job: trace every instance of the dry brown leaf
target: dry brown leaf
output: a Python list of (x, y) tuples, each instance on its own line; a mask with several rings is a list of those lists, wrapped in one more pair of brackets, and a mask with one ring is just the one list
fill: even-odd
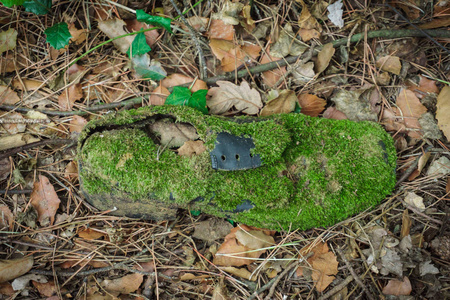
[(444, 86), (438, 96), (437, 100), (436, 119), (438, 120), (438, 124), (440, 131), (441, 129), (449, 142), (450, 140), (450, 86)]
[(114, 292), (124, 294), (128, 294), (136, 291), (143, 282), (143, 274), (133, 273), (135, 274), (126, 275), (120, 278), (114, 279), (112, 280), (106, 279), (100, 284), (106, 291), (114, 293)]
[(261, 111), (260, 116), (268, 116), (274, 114), (289, 113), (295, 110), (295, 105), (297, 101), (297, 98), (294, 91), (288, 90), (282, 90), (277, 97), (271, 100), (265, 105)]
[(71, 40), (75, 45), (79, 45), (85, 41), (87, 37), (87, 34), (88, 30), (84, 29), (77, 29), (74, 23), (69, 23), (71, 24), (68, 24), (69, 31), (72, 37), (71, 36)]
[(160, 85), (152, 91), (149, 97), (149, 104), (152, 105), (162, 105), (164, 104), (167, 97), (170, 93), (168, 89)]
[(206, 148), (203, 141), (199, 140), (195, 141), (186, 141), (178, 150), (178, 154), (181, 156), (186, 156), (190, 157), (194, 155), (199, 155), (205, 151), (206, 151)]
[(376, 65), (379, 68), (381, 68), (381, 70), (386, 71), (392, 73), (396, 75), (400, 75), (401, 69), (401, 63), (399, 58), (400, 57), (387, 55), (377, 60)]
[(20, 71), (26, 67), (28, 62), (26, 58), (23, 55), (11, 53), (8, 53), (5, 55), (0, 56), (0, 73), (11, 72), (16, 71), (14, 70)]
[(67, 71), (68, 79), (68, 83), (72, 84), (76, 84), (80, 82), (80, 81), (89, 70), (82, 66), (77, 64), (73, 64), (75, 65), (70, 66)]
[(334, 107), (328, 107), (323, 114), (323, 117), (329, 119), (341, 120), (348, 119), (346, 115), (345, 114)]
[(314, 16), (312, 16), (307, 6), (304, 2), (303, 0), (297, 0), (297, 2), (300, 2), (302, 6), (302, 10), (300, 15), (298, 19), (298, 24), (301, 29), (316, 29), (320, 31), (321, 32), (322, 30), (320, 25)]
[(14, 259), (0, 260), (0, 283), (8, 281), (16, 278), (28, 272), (33, 266), (34, 260), (32, 256), (20, 258)]
[(76, 132), (80, 133), (84, 127), (87, 123), (87, 120), (84, 118), (80, 116), (76, 115), (74, 115), (70, 121), (70, 126), (69, 131), (72, 132)]
[(299, 95), (298, 96), (298, 102), (301, 108), (300, 112), (303, 114), (314, 117), (316, 117), (324, 110), (326, 105), (326, 101), (323, 99), (311, 94), (301, 94)]
[(218, 60), (222, 60), (227, 54), (230, 50), (236, 47), (236, 46), (233, 41), (231, 41), (220, 39), (210, 39), (210, 41), (209, 45), (211, 49), (212, 52)]
[(410, 231), (412, 223), (411, 218), (408, 213), (408, 209), (405, 209), (403, 212), (402, 217), (401, 236), (400, 234), (401, 239), (402, 239), (410, 234)]
[(225, 24), (222, 20), (216, 19), (212, 19), (210, 25), (208, 33), (210, 39), (220, 39), (233, 41), (235, 30), (233, 25), (229, 24)]
[(393, 295), (397, 296), (404, 295), (406, 296), (411, 294), (412, 288), (409, 278), (405, 276), (402, 281), (400, 281), (396, 279), (389, 280), (388, 284), (383, 288), (382, 293), (386, 295)]
[(210, 113), (215, 114), (223, 114), (229, 110), (234, 106), (237, 110), (247, 114), (257, 114), (263, 105), (261, 99), (259, 92), (255, 89), (252, 89), (246, 81), (242, 81), (240, 87), (230, 82), (224, 81), (218, 81), (217, 84), (220, 87), (213, 87), (208, 91), (209, 99), (207, 99), (207, 104), (210, 109)]
[(34, 137), (30, 134), (26, 133), (20, 133), (18, 134), (12, 135), (0, 136), (0, 151), (3, 150), (18, 147), (39, 141), (39, 139)]
[(258, 276), (253, 275), (252, 277), (252, 273), (248, 271), (248, 270), (244, 268), (226, 267), (225, 267), (220, 268), (220, 269), (236, 276), (252, 281), (256, 281), (257, 277)]
[(338, 263), (335, 255), (331, 252), (327, 252), (314, 259), (311, 264), (313, 269), (312, 278), (315, 282), (315, 287), (318, 292), (323, 292), (331, 283), (335, 278), (335, 276), (338, 272)]
[(248, 63), (255, 59), (260, 55), (261, 47), (257, 45), (250, 44), (248, 43), (242, 46), (236, 45), (231, 41), (216, 39), (211, 39), (209, 45), (211, 48), (211, 50), (217, 59), (221, 60), (222, 70), (226, 72), (232, 71), (243, 64)]
[(236, 69), (245, 63), (250, 63), (259, 56), (261, 50), (260, 46), (256, 45), (248, 44), (250, 45), (238, 46), (230, 50), (226, 53), (221, 62), (221, 67), (224, 72), (228, 72), (232, 71)]
[(447, 29), (450, 25), (450, 16), (445, 16), (441, 18), (436, 18), (429, 22), (424, 24), (419, 25), (418, 27), (422, 29), (432, 29), (442, 27), (446, 27)]
[(193, 141), (198, 139), (199, 137), (195, 128), (187, 123), (174, 123), (166, 119), (162, 119), (148, 125), (147, 128), (153, 133), (158, 135), (160, 140), (160, 144), (167, 147), (181, 147), (185, 142), (190, 140)]
[[(307, 256), (311, 252), (314, 254), (306, 260), (311, 265), (313, 270), (311, 276), (315, 283), (315, 288), (320, 292), (326, 289), (329, 284), (336, 278), (332, 275), (336, 275), (338, 271), (338, 263), (334, 254), (335, 253), (330, 252), (327, 244), (322, 242), (318, 242), (320, 243), (307, 245), (300, 251), (303, 256)], [(296, 272), (298, 276), (304, 276), (304, 267), (299, 267)]]
[[(205, 32), (207, 28), (209, 22), (209, 18), (196, 16), (194, 16), (186, 19), (188, 22), (196, 31), (201, 32)], [(184, 23), (180, 26), (182, 26), (183, 30), (187, 31), (189, 30), (186, 25), (185, 26)]]
[(408, 89), (414, 92), (416, 96), (420, 99), (422, 99), (426, 94), (431, 93), (437, 94), (439, 93), (439, 89), (436, 85), (436, 81), (428, 79), (423, 76), (419, 75), (420, 79), (419, 84), (415, 85), (410, 81), (407, 82)]
[(0, 85), (0, 104), (8, 105), (12, 105), (15, 104), (20, 101), (20, 99), (15, 91), (14, 91), (10, 88), (6, 86)]
[[(9, 296), (13, 296), (16, 292), (13, 288), (11, 284), (8, 282), (3, 282), (5, 283), (0, 283), (0, 295)], [(8, 298), (11, 299), (13, 298)]]
[[(50, 297), (56, 294), (58, 290), (58, 289), (54, 281), (50, 281), (43, 283), (32, 280), (33, 281), (31, 281), (34, 287), (37, 288), (37, 289), (41, 295), (41, 296)], [(45, 299), (48, 300), (49, 300), (49, 298)], [(59, 299), (59, 298), (60, 297), (56, 298)]]
[(71, 161), (66, 165), (64, 175), (65, 178), (71, 180), (78, 177), (78, 166), (76, 162), (75, 161)]
[(127, 64), (123, 61), (119, 59), (110, 59), (110, 60), (100, 63), (93, 68), (91, 74), (101, 74), (105, 76), (117, 77), (121, 74), (121, 70), (124, 65)]
[(294, 38), (297, 35), (293, 31), (292, 27), (288, 22), (284, 27), (280, 29), (280, 33), (275, 43), (270, 46), (270, 55), (274, 57), (282, 58), (289, 55), (296, 56), (300, 55), (306, 51), (307, 47), (304, 43), (299, 42), (298, 40)]
[(24, 79), (18, 80), (20, 79), (16, 79), (11, 82), (13, 88), (14, 88), (18, 90), (23, 90), (32, 91), (40, 88), (46, 85), (42, 82), (37, 80), (29, 79)]
[[(277, 83), (279, 79), (283, 77), (286, 72), (287, 72), (286, 67), (276, 67), (278, 68), (272, 70), (266, 71), (262, 73), (262, 77), (263, 81), (267, 86), (272, 87)], [(270, 54), (270, 47), (268, 47), (266, 51), (262, 56), (260, 60), (261, 65), (262, 64), (268, 63), (270, 62), (278, 60), (273, 58)]]
[(190, 280), (203, 279), (211, 277), (208, 275), (196, 275), (192, 273), (183, 273), (185, 274), (181, 275), (179, 279), (182, 281)]
[(88, 240), (94, 240), (99, 239), (108, 235), (104, 232), (101, 232), (92, 228), (88, 228), (78, 232), (78, 236), (81, 238)]
[(300, 38), (301, 36), (302, 41), (306, 42), (314, 38), (318, 39), (319, 37), (320, 39), (320, 32), (315, 29), (300, 29), (299, 32)]
[(244, 225), (240, 225), (242, 226), (233, 228), (225, 238), (223, 243), (219, 248), (214, 258), (213, 263), (222, 266), (240, 266), (247, 265), (251, 263), (267, 250), (251, 251), (253, 250), (257, 250), (274, 244), (273, 232), (268, 231), (261, 229)]
[[(0, 159), (0, 181), (2, 181), (6, 179), (9, 175), (12, 170), (12, 164), (9, 158), (2, 158), (4, 159)], [(1, 221), (0, 223), (1, 225)]]
[[(121, 35), (128, 34), (123, 28), (126, 24), (123, 20), (115, 18), (110, 20), (102, 21), (98, 21), (98, 28), (104, 33), (111, 39)], [(123, 54), (126, 54), (132, 43), (135, 37), (136, 36), (127, 36), (113, 41), (113, 43), (118, 50)]]
[(14, 221), (14, 217), (11, 211), (8, 206), (4, 205), (0, 205), (0, 229), (9, 228), (7, 229), (12, 230), (13, 228)]
[(322, 50), (319, 52), (316, 63), (315, 68), (316, 75), (324, 71), (328, 66), (335, 52), (335, 50), (332, 43), (329, 43), (324, 45)]
[(398, 117), (401, 117), (405, 125), (409, 136), (413, 138), (420, 138), (421, 136), (420, 130), (421, 128), (420, 124), (418, 120), (421, 116), (423, 114), (427, 111), (426, 107), (421, 104), (419, 99), (415, 95), (412, 91), (403, 89), (402, 88), (396, 102), (398, 109), (394, 108), (394, 111)]
[(65, 90), (62, 93), (58, 98), (58, 103), (62, 111), (70, 111), (74, 105), (75, 101), (82, 99), (83, 97), (82, 85), (78, 83), (79, 84), (74, 84), (70, 86)]
[[(127, 30), (130, 32), (134, 32), (142, 30), (140, 29), (147, 29), (156, 27), (142, 22), (137, 21), (137, 19), (128, 19), (130, 20), (125, 20)], [(157, 29), (153, 30), (152, 30), (144, 32), (146, 39), (147, 44), (151, 47), (157, 42), (160, 35), (160, 34)]]
[[(193, 82), (195, 80), (190, 77), (177, 73), (175, 73), (168, 76), (161, 81), (161, 86), (162, 86), (168, 89), (168, 88)], [(203, 81), (197, 79), (191, 89), (192, 94), (193, 93), (201, 89), (208, 89), (208, 88), (207, 84)]]
[(60, 200), (57, 195), (54, 188), (49, 181), (48, 178), (42, 175), (39, 175), (39, 181), (35, 182), (33, 186), (33, 190), (31, 196), (31, 204), (36, 210), (38, 214), (38, 220), (41, 226), (47, 226), (53, 224), (55, 215), (60, 203)]

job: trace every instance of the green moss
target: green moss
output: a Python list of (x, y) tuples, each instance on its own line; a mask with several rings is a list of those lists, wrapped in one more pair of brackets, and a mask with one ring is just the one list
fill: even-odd
[[(380, 202), (394, 188), (396, 155), (392, 139), (378, 124), (367, 122), (338, 121), (308, 117), (300, 114), (287, 114), (258, 119), (248, 118), (227, 119), (214, 116), (207, 116), (187, 107), (158, 106), (123, 112), (88, 124), (82, 134), (79, 145), (80, 176), (83, 189), (96, 207), (106, 210), (119, 205), (118, 214), (156, 216), (155, 210), (171, 210), (174, 206), (189, 209), (199, 209), (204, 212), (257, 226), (277, 229), (296, 228), (301, 229), (331, 225)], [(145, 130), (145, 124), (153, 118), (162, 116), (173, 116), (177, 122), (191, 123), (209, 150), (200, 155), (188, 158), (180, 156), (174, 151), (155, 144)], [(217, 171), (212, 169), (209, 152), (213, 149), (217, 134), (223, 131), (239, 136), (252, 136), (255, 146), (253, 152), (261, 155), (263, 166), (255, 169), (240, 171)], [(232, 211), (246, 200), (255, 205), (248, 211), (237, 213)]]

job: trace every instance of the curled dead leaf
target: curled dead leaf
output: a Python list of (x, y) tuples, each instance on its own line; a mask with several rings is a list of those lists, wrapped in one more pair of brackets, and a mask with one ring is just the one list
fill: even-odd
[(308, 115), (313, 117), (317, 117), (325, 108), (327, 102), (323, 99), (311, 94), (301, 94), (299, 95), (298, 96), (298, 102), (301, 108), (300, 112), (303, 114)]
[(58, 197), (54, 188), (49, 181), (48, 178), (42, 175), (39, 175), (39, 181), (35, 182), (33, 186), (33, 191), (30, 197), (31, 199), (31, 204), (36, 210), (38, 214), (38, 220), (42, 226), (52, 225), (54, 221), (55, 215), (60, 203), (60, 199)]
[(335, 52), (335, 50), (332, 43), (329, 43), (324, 45), (322, 49), (319, 53), (317, 59), (315, 67), (315, 71), (317, 75), (318, 74), (324, 71), (328, 66)]
[(206, 148), (203, 141), (199, 140), (195, 141), (186, 141), (178, 150), (178, 154), (181, 156), (186, 156), (190, 157), (194, 155), (199, 155), (205, 151), (206, 151)]
[(220, 87), (214, 87), (209, 90), (207, 94), (211, 97), (207, 100), (207, 104), (212, 114), (222, 114), (230, 110), (233, 106), (240, 111), (247, 114), (257, 114), (262, 106), (261, 96), (256, 89), (252, 89), (246, 81), (242, 81), (240, 86), (234, 84), (226, 81), (218, 81), (217, 84)]
[(269, 101), (264, 107), (261, 111), (260, 116), (268, 116), (274, 114), (289, 113), (295, 110), (295, 105), (297, 98), (294, 91), (290, 90), (282, 90), (277, 97)]
[(438, 121), (438, 125), (440, 130), (442, 130), (448, 141), (450, 141), (450, 86), (444, 86), (438, 96), (437, 101), (436, 117)]
[(392, 73), (396, 75), (400, 75), (401, 67), (401, 63), (399, 57), (395, 56), (392, 56), (388, 55), (388, 56), (381, 57), (381, 58), (377, 60), (376, 65), (379, 68), (381, 68), (381, 70), (386, 71)]

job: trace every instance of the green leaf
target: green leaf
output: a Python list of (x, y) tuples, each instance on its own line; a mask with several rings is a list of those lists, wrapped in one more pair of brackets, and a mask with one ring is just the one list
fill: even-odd
[(50, 11), (52, 4), (52, 0), (28, 0), (23, 3), (24, 8), (25, 6), (25, 11), (33, 13), (37, 15), (44, 15), (50, 12)]
[(300, 113), (301, 112), (301, 108), (298, 102), (295, 103), (295, 108), (293, 112), (294, 113)]
[(54, 26), (47, 28), (44, 32), (46, 35), (46, 40), (53, 48), (58, 49), (64, 48), (68, 44), (71, 37), (72, 37), (69, 31), (67, 23), (63, 22), (61, 23), (55, 24)]
[(8, 7), (12, 7), (14, 5), (21, 5), (27, 0), (2, 0), (0, 1), (4, 6)]
[(200, 111), (204, 114), (208, 114), (208, 110), (206, 104), (206, 95), (208, 91), (209, 90), (201, 89), (203, 90), (199, 90), (193, 93), (192, 97), (189, 100), (189, 102), (188, 106), (198, 109)]
[(200, 215), (201, 214), (201, 210), (191, 210), (190, 212), (192, 216), (196, 217)]
[(171, 26), (170, 28), (171, 23), (171, 19), (158, 16), (153, 16), (146, 13), (142, 10), (136, 10), (136, 16), (138, 21), (142, 22), (156, 26), (160, 26), (164, 28), (170, 33), (172, 33)]
[(205, 114), (209, 113), (206, 107), (206, 98), (207, 90), (199, 90), (195, 92), (195, 93), (191, 95), (191, 91), (186, 87), (175, 86), (172, 93), (166, 98), (165, 104), (170, 105), (188, 106), (196, 109), (200, 111)]
[(127, 52), (130, 58), (137, 55), (143, 55), (150, 51), (151, 49), (149, 45), (147, 43), (145, 35), (142, 31), (141, 33), (137, 34)]
[(150, 62), (150, 58), (148, 54), (144, 54), (142, 55), (133, 55), (132, 60), (132, 65), (137, 74), (144, 78), (154, 80), (156, 81), (161, 80), (167, 76), (166, 71), (162, 68), (160, 63), (154, 60)]
[(169, 105), (188, 106), (189, 100), (191, 97), (191, 91), (186, 87), (175, 86), (172, 93), (166, 98), (165, 104)]

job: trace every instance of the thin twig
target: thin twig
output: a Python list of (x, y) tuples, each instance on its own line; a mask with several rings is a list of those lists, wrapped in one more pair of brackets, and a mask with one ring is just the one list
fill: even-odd
[[(120, 263), (113, 266), (106, 267), (77, 272), (78, 271), (57, 271), (57, 275), (62, 276), (88, 276), (90, 275), (113, 270), (125, 270), (133, 273), (137, 273), (149, 276), (154, 276), (157, 274), (154, 272), (148, 272), (142, 271), (123, 265), (123, 263)], [(35, 269), (29, 271), (29, 273), (42, 275), (53, 276), (55, 272), (46, 270)], [(165, 275), (161, 273), (159, 273), (156, 275), (169, 280), (174, 280), (174, 278), (170, 276)]]
[(37, 147), (47, 145), (53, 145), (64, 144), (71, 145), (75, 143), (76, 143), (76, 141), (72, 139), (53, 139), (49, 140), (45, 140), (28, 144), (10, 149), (8, 149), (2, 152), (0, 152), (0, 160), (16, 154), (23, 151), (31, 149)]
[(373, 296), (361, 280), (358, 275), (353, 268), (345, 256), (339, 248), (336, 248), (337, 253), (339, 254), (341, 258), (344, 262), (346, 266), (347, 267), (356, 283), (362, 288), (366, 295), (368, 299), (373, 300), (375, 300), (374, 296)]
[(275, 289), (278, 285), (278, 284), (283, 277), (287, 275), (286, 274), (299, 265), (299, 261), (297, 261), (288, 266), (281, 274), (277, 276), (275, 280), (273, 282), (268, 294), (265, 298), (265, 300), (269, 300), (273, 298), (272, 297), (275, 291)]
[(444, 47), (442, 44), (435, 40), (435, 39), (422, 29), (417, 26), (409, 21), (409, 20), (402, 15), (398, 10), (387, 3), (383, 4), (388, 7), (392, 10), (402, 19), (417, 30), (421, 31), (424, 35), (426, 37), (430, 40), (440, 48), (446, 52), (450, 55), (450, 50)]
[(177, 5), (174, 0), (169, 1), (173, 4), (172, 5), (179, 15), (181, 20), (186, 26), (187, 27), (192, 38), (199, 53), (200, 75), (200, 79), (204, 80), (205, 79), (207, 78), (207, 67), (205, 57), (199, 41), (194, 28), (190, 25)]
[(319, 300), (325, 300), (331, 297), (342, 290), (345, 287), (351, 282), (352, 282), (354, 278), (352, 277), (354, 276), (350, 275), (343, 281), (334, 287), (329, 291), (318, 299)]
[[(282, 67), (296, 62), (299, 58), (299, 56), (290, 56), (283, 59), (241, 70), (237, 72), (233, 71), (206, 79), (205, 82), (210, 85), (222, 80), (226, 80), (225, 81), (243, 77), (250, 74), (255, 74), (271, 70), (278, 67)], [(403, 29), (401, 30), (380, 30), (367, 32), (367, 38), (376, 38), (380, 37), (385, 38), (392, 38), (419, 37), (424, 37), (425, 33), (433, 37), (450, 38), (450, 30), (441, 30), (437, 29), (433, 30), (426, 30), (420, 31), (412, 29)], [(364, 38), (364, 33), (357, 33), (350, 38), (344, 38), (332, 42), (334, 48), (347, 44), (350, 40), (350, 43), (358, 42)]]

